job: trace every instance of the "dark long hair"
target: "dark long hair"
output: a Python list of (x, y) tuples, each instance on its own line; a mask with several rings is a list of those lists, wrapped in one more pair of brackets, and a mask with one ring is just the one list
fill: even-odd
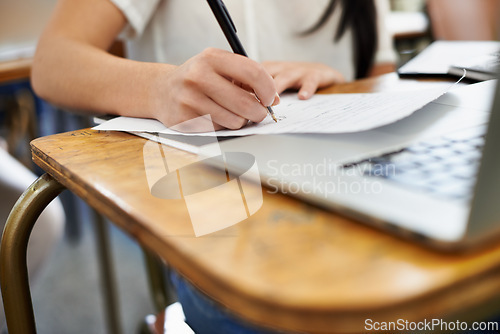
[(339, 24), (334, 35), (334, 41), (338, 41), (344, 34), (349, 27), (353, 32), (353, 38), (356, 78), (365, 78), (373, 65), (375, 53), (378, 44), (377, 23), (377, 15), (374, 0), (331, 0), (323, 14), (315, 25), (302, 33), (301, 35), (307, 35), (314, 32), (322, 27), (329, 19), (335, 10), (339, 1), (341, 2), (343, 10)]

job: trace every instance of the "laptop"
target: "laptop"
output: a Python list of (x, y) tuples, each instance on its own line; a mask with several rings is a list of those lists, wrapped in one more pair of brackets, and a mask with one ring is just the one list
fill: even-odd
[[(500, 206), (497, 202), (500, 197), (500, 156), (497, 151), (500, 144), (500, 88), (494, 80), (457, 88), (407, 118), (386, 126), (358, 133), (326, 135), (322, 134), (266, 135), (239, 137), (203, 146), (200, 153), (213, 152), (215, 145), (220, 145), (222, 152), (245, 152), (255, 156), (264, 192), (280, 192), (382, 229), (445, 250), (462, 250), (481, 245), (500, 233)], [(229, 158), (228, 163), (233, 170), (245, 170), (247, 162)]]

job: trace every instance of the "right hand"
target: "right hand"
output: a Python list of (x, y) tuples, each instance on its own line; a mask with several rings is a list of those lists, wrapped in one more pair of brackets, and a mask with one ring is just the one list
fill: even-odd
[(270, 106), (279, 100), (272, 76), (266, 71), (262, 65), (246, 57), (210, 47), (180, 66), (173, 69), (169, 66), (169, 72), (159, 77), (160, 82), (153, 94), (155, 111), (154, 116), (165, 125), (180, 131), (191, 132), (200, 132), (207, 131), (207, 127), (202, 124), (190, 128), (174, 127), (178, 124), (197, 117), (209, 114), (216, 130), (225, 128), (230, 129), (238, 129), (246, 125), (248, 121), (261, 122), (267, 115), (266, 106)]

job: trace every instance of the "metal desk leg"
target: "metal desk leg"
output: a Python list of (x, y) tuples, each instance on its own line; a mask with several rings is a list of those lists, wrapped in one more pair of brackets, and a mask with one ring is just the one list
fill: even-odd
[(164, 265), (157, 255), (154, 254), (147, 249), (143, 248), (143, 252), (145, 264), (147, 270), (147, 274), (149, 283), (150, 293), (152, 298), (156, 313), (164, 311), (167, 306), (172, 302), (171, 298), (168, 292), (168, 287), (166, 286), (166, 282), (164, 272)]
[(100, 268), (101, 278), (105, 307), (107, 314), (107, 319), (108, 333), (113, 334), (118, 334), (122, 333), (118, 301), (118, 294), (115, 282), (116, 280), (114, 273), (109, 233), (108, 228), (104, 219), (97, 211), (94, 210), (94, 223), (96, 234), (98, 256), (98, 260)]
[(3, 233), (0, 250), (0, 282), (8, 330), (12, 334), (36, 333), (36, 329), (33, 309), (28, 278), (27, 261), (27, 250), (28, 242), (33, 226), (44, 208), (65, 188), (48, 174), (44, 174), (35, 181), (21, 196), (13, 208), (7, 220)]

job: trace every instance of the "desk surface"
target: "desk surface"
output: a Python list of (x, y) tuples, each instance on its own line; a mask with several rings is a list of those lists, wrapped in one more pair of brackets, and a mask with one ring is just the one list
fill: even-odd
[[(140, 242), (157, 253), (209, 296), (248, 319), (286, 329), (322, 333), (339, 331), (362, 332), (366, 318), (378, 321), (419, 320), (455, 315), (489, 300), (500, 291), (500, 246), (465, 255), (444, 254), (433, 251), (280, 194), (271, 195), (264, 191), (264, 203), (260, 210), (242, 223), (204, 237), (195, 238), (184, 200), (160, 200), (150, 194), (146, 180), (142, 154), (145, 140), (126, 133), (98, 132), (86, 129), (37, 139), (32, 142), (33, 158), (37, 164)], [(402, 81), (393, 74), (335, 87), (328, 92), (359, 92), (407, 88), (418, 83), (411, 80)], [(166, 147), (169, 159), (191, 159), (192, 155)], [(211, 178), (215, 172), (207, 169), (201, 172)]]

